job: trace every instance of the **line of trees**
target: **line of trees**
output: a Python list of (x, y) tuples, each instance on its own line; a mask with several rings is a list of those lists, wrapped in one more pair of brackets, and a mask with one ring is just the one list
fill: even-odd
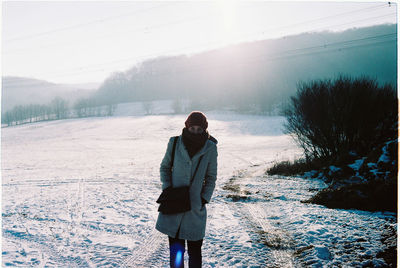
[(112, 116), (114, 113), (117, 106), (117, 104), (113, 103), (109, 103), (104, 105), (100, 104), (100, 102), (94, 98), (82, 98), (75, 102), (73, 109), (75, 116), (80, 118), (84, 117), (101, 116)]
[[(17, 105), (12, 109), (2, 113), (2, 118), (1, 123), (9, 126), (51, 120), (57, 120), (71, 118), (80, 118), (91, 117), (110, 116), (114, 115), (117, 105), (116, 103), (112, 103), (104, 104), (104, 101), (93, 96), (91, 97), (78, 99), (71, 107), (67, 101), (60, 97), (55, 98), (48, 104)], [(210, 108), (200, 102), (180, 99), (176, 99), (170, 104), (175, 114), (186, 113), (195, 110), (202, 110)], [(153, 114), (155, 108), (153, 101), (142, 101), (142, 107), (147, 114)]]
[(71, 108), (67, 101), (60, 97), (56, 97), (48, 104), (41, 104), (19, 105), (15, 106), (14, 108), (3, 113), (1, 123), (9, 126), (48, 120), (57, 120), (71, 118), (79, 118), (97, 116), (112, 116), (114, 113), (117, 105), (115, 104), (99, 105), (97, 101), (93, 98), (85, 98), (77, 100)]

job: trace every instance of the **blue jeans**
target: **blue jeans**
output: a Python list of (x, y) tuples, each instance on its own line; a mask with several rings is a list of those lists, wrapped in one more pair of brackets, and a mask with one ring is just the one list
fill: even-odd
[(169, 237), (170, 257), (170, 267), (177, 268), (184, 268), (185, 241), (187, 241), (189, 260), (189, 268), (198, 268), (202, 266), (202, 259), (201, 248), (204, 240), (194, 241), (185, 240)]

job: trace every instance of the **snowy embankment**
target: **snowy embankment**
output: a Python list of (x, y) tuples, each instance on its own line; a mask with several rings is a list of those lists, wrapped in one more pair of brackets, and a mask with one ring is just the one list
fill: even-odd
[[(50, 266), (93, 267), (97, 266), (168, 267), (167, 238), (154, 230), (157, 213), (156, 199), (160, 192), (159, 167), (169, 137), (180, 134), (186, 115), (128, 116), (78, 119), (38, 123), (2, 129), (2, 172), (3, 200), (2, 204), (3, 234), (2, 264), (22, 266)], [(383, 260), (375, 257), (382, 248), (381, 236), (385, 226), (396, 228), (396, 217), (389, 213), (372, 213), (353, 210), (337, 210), (299, 202), (308, 198), (325, 186), (322, 181), (297, 178), (286, 179), (264, 175), (264, 171), (275, 161), (296, 158), (301, 153), (288, 136), (281, 134), (282, 117), (247, 116), (225, 113), (209, 112), (209, 132), (218, 139), (219, 161), (217, 187), (212, 201), (208, 206), (209, 219), (203, 252), (205, 267), (269, 267), (326, 266), (354, 266), (383, 264)]]

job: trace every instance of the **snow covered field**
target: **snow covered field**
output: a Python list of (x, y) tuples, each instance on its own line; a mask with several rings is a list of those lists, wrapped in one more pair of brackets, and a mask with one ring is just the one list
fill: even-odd
[[(167, 238), (154, 230), (157, 213), (156, 200), (160, 192), (159, 165), (166, 149), (168, 137), (181, 134), (186, 115), (128, 116), (120, 115), (115, 117), (78, 119), (36, 123), (2, 129), (2, 209), (3, 231), (2, 266), (122, 267), (168, 267)], [(385, 226), (396, 228), (396, 217), (390, 213), (372, 213), (353, 210), (328, 209), (321, 206), (300, 203), (325, 186), (322, 181), (265, 176), (264, 172), (273, 162), (298, 157), (301, 152), (288, 136), (282, 134), (283, 117), (250, 116), (218, 112), (207, 113), (210, 133), (218, 139), (219, 161), (217, 186), (212, 201), (208, 206), (208, 227), (203, 249), (203, 267), (264, 267), (381, 266), (385, 262), (375, 256), (382, 248), (381, 235)]]

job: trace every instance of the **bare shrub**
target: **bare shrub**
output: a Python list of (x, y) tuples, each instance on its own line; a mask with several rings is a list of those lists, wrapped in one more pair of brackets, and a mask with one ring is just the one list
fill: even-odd
[(291, 134), (303, 149), (307, 159), (334, 159), (339, 160), (350, 152), (359, 155), (366, 155), (371, 148), (397, 136), (397, 104), (396, 89), (389, 85), (379, 86), (376, 80), (365, 77), (354, 78), (341, 76), (335, 80), (322, 80), (299, 83), (296, 96), (291, 98), (291, 102), (285, 111), (287, 122), (285, 126), (286, 133)]

